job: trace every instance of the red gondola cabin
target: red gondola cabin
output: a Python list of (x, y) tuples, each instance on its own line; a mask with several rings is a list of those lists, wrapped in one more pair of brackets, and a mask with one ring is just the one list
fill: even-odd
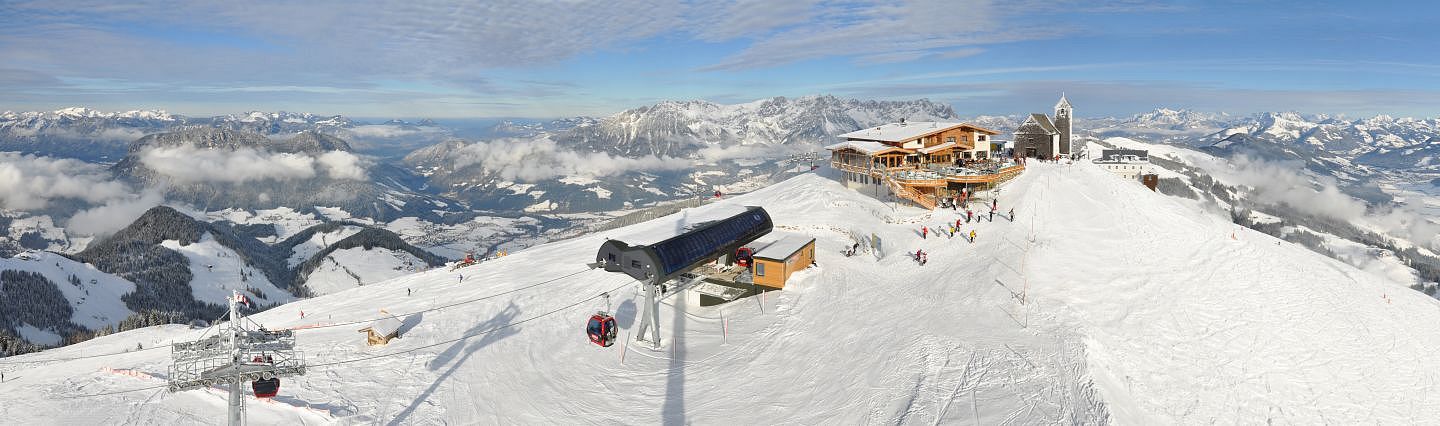
[(610, 315), (603, 313), (597, 313), (590, 318), (587, 327), (587, 334), (591, 342), (604, 347), (612, 346), (616, 338), (618, 330), (616, 326), (615, 319)]

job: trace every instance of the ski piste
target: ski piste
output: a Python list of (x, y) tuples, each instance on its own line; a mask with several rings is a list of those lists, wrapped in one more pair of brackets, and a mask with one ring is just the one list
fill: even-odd
[[(685, 292), (658, 305), (663, 334), (659, 349), (633, 344), (641, 287), (630, 278), (587, 268), (605, 238), (675, 232), (684, 214), (547, 244), (465, 268), (463, 284), (448, 270), (433, 270), (296, 302), (248, 317), (272, 330), (295, 329), (297, 350), (306, 352), (307, 375), (287, 379), (279, 396), (246, 407), (252, 424), (401, 423), (769, 423), (783, 421), (810, 424), (849, 420), (867, 423), (1024, 424), (1077, 423), (1168, 424), (1282, 417), (1294, 423), (1426, 423), (1440, 417), (1440, 395), (1421, 391), (1435, 382), (1430, 356), (1440, 344), (1440, 311), (1435, 300), (1293, 244), (1243, 229), (1187, 200), (1167, 197), (1088, 165), (1035, 163), (1001, 189), (999, 209), (1015, 211), (1015, 219), (962, 223), (960, 232), (978, 231), (974, 244), (958, 238), (919, 238), (918, 227), (954, 223), (962, 212), (896, 206), (853, 191), (825, 176), (808, 174), (696, 209), (689, 217), (703, 217), (707, 210), (755, 205), (767, 208), (778, 227), (817, 238), (817, 266), (797, 272), (783, 290), (718, 306), (696, 307)], [(19, 424), (212, 423), (223, 417), (227, 393), (220, 387), (173, 394), (164, 392), (169, 343), (197, 339), (203, 331), (174, 325), (132, 330), (53, 350), (1, 359), (0, 418)], [(611, 294), (619, 339), (609, 348), (590, 343), (582, 329), (605, 293)], [(367, 347), (357, 331), (381, 309), (397, 313), (404, 323), (402, 337), (382, 347)], [(856, 244), (853, 234), (885, 241), (885, 256), (843, 256)], [(922, 268), (907, 256), (921, 249), (932, 261)]]

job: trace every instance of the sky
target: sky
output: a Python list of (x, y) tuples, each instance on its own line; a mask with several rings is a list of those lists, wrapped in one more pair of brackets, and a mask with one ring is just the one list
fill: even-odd
[(282, 110), (365, 117), (449, 118), (602, 116), (663, 100), (701, 99), (723, 103), (820, 94), (879, 100), (927, 99), (951, 104), (959, 115), (1007, 115), (1048, 110), (1063, 91), (1081, 116), (1123, 116), (1162, 107), (1237, 113), (1269, 111), (1427, 117), (1440, 116), (1440, 49), (1435, 49), (1437, 3), (1374, 1), (1147, 1), (824, 0), (562, 1), (528, 0), (370, 2), (323, 0), (170, 1), (0, 0), (0, 110), (47, 110), (79, 105), (109, 111), (155, 109), (195, 116)]

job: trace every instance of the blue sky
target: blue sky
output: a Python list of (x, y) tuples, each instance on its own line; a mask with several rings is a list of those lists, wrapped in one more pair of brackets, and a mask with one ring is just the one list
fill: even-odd
[(898, 2), (713, 0), (673, 1), (419, 1), (376, 3), (323, 0), (302, 2), (48, 1), (0, 1), (0, 109), (31, 110), (83, 105), (106, 110), (162, 109), (194, 116), (254, 110), (285, 110), (367, 117), (481, 118), (604, 115), (666, 99), (703, 99), (730, 104), (775, 96), (825, 94), (866, 99), (929, 99), (951, 104), (962, 115), (1004, 115), (1046, 110), (1063, 90), (1082, 116), (1126, 115), (1163, 107), (1242, 113), (1287, 110), (1316, 113), (1434, 117), (1440, 104), (1440, 63), (1433, 20), (1440, 8), (1429, 2), (1279, 1), (902, 1)]

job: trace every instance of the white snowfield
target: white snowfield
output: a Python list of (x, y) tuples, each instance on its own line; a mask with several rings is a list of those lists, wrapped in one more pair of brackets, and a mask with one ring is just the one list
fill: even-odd
[[(220, 305), (224, 305), (232, 290), (239, 290), (245, 293), (255, 301), (266, 305), (292, 302), (296, 298), (275, 285), (258, 269), (248, 266), (243, 258), (235, 251), (219, 243), (210, 233), (206, 231), (197, 242), (182, 246), (178, 240), (163, 240), (160, 245), (180, 253), (188, 258), (192, 278), (190, 282), (192, 296), (195, 300)], [(255, 294), (252, 290), (257, 290), (262, 294)]]
[[(70, 320), (76, 324), (92, 329), (114, 326), (133, 313), (120, 298), (136, 289), (133, 283), (120, 277), (99, 271), (91, 265), (74, 261), (61, 255), (45, 251), (36, 251), (10, 258), (0, 258), (0, 271), (11, 270), (38, 273), (52, 281), (69, 302), (72, 312)], [(73, 276), (79, 281), (78, 286), (69, 280)]]
[(321, 264), (306, 277), (305, 284), (310, 291), (317, 295), (325, 295), (398, 277), (428, 268), (424, 261), (407, 252), (376, 247), (368, 250), (363, 247), (354, 247), (334, 251), (325, 256)]
[[(962, 224), (961, 232), (977, 231), (977, 243), (947, 235), (960, 211), (926, 212), (876, 201), (812, 173), (682, 215), (536, 247), (458, 271), (434, 270), (289, 304), (253, 317), (270, 328), (360, 322), (296, 332), (311, 368), (306, 376), (283, 379), (279, 396), (265, 403), (250, 399), (249, 416), (254, 424), (660, 424), (874, 424), (1052, 424), (1367, 423), (1418, 424), (1440, 418), (1433, 354), (1440, 348), (1440, 302), (1367, 273), (1254, 232), (1237, 231), (1226, 221), (1085, 164), (1066, 166), (1036, 164), (999, 192), (1000, 212), (992, 223)], [(793, 275), (785, 290), (713, 308), (688, 305), (688, 294), (667, 298), (661, 313), (664, 344), (658, 351), (630, 341), (638, 324), (636, 285), (626, 275), (585, 269), (603, 240), (673, 231), (684, 218), (741, 205), (766, 206), (779, 229), (816, 236), (818, 266)], [(182, 424), (222, 422), (226, 412), (223, 388), (167, 394), (162, 387), (170, 356), (166, 348), (105, 357), (65, 360), (196, 338), (202, 331), (167, 325), (122, 333), (43, 353), (0, 359), (0, 417), (16, 424)], [(617, 287), (611, 305), (625, 341), (607, 349), (590, 344), (582, 333), (585, 319), (604, 304), (594, 296)], [(380, 308), (401, 316), (401, 338), (383, 347), (366, 347), (358, 330), (380, 315)], [(852, 231), (880, 236), (888, 255), (842, 257)], [(924, 248), (929, 264), (920, 267), (904, 253)], [(926, 240), (918, 232), (921, 225), (933, 228)], [(1013, 206), (1015, 222), (1002, 218)]]

